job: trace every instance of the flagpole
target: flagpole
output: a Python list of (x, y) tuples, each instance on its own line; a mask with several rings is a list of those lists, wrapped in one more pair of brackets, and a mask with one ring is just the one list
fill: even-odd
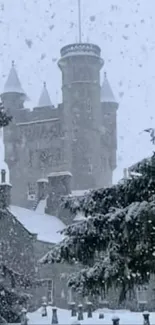
[(79, 36), (79, 43), (83, 42), (82, 41), (81, 25), (81, 0), (78, 0), (78, 22)]

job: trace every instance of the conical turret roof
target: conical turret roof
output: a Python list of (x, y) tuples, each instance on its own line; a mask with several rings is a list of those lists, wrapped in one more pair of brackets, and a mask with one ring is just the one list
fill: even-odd
[(15, 67), (14, 61), (12, 61), (12, 66), (7, 80), (5, 84), (3, 94), (6, 93), (17, 93), (22, 94), (26, 97), (27, 97), (22, 87)]
[(37, 107), (51, 107), (52, 105), (52, 104), (48, 91), (46, 86), (46, 82), (44, 82), (43, 87), (43, 89), (40, 97), (39, 100)]
[(111, 102), (116, 103), (116, 100), (110, 85), (108, 79), (107, 80), (107, 75), (105, 71), (104, 75), (104, 79), (101, 89), (101, 102), (109, 102), (109, 103)]

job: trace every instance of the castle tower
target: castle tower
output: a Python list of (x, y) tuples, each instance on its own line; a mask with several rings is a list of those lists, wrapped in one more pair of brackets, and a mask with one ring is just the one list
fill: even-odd
[(24, 108), (24, 103), (27, 98), (26, 94), (22, 88), (17, 72), (15, 66), (14, 61), (12, 61), (12, 66), (7, 80), (5, 84), (3, 93), (1, 94), (1, 98), (5, 109), (12, 111), (13, 110), (20, 109)]
[[(106, 72), (104, 74), (104, 78), (103, 83), (101, 89), (101, 104), (102, 124), (103, 128), (104, 126), (104, 131), (102, 136), (101, 137), (101, 143), (103, 143), (102, 148), (104, 148), (105, 149), (101, 151), (104, 170), (106, 170), (104, 177), (106, 185), (108, 186), (112, 184), (112, 174), (114, 170), (116, 167), (116, 163), (117, 141), (117, 114), (118, 104), (116, 100), (108, 80)], [(106, 140), (107, 142), (104, 141)]]
[(100, 150), (100, 139), (101, 113), (100, 90), (100, 70), (104, 63), (101, 57), (101, 50), (97, 45), (86, 43), (78, 43), (66, 46), (61, 49), (61, 57), (58, 63), (58, 65), (62, 73), (62, 91), (64, 110), (64, 136), (65, 140), (64, 147), (64, 158), (67, 164), (68, 162), (68, 170), (73, 174), (73, 189), (85, 189), (98, 187), (101, 169)]

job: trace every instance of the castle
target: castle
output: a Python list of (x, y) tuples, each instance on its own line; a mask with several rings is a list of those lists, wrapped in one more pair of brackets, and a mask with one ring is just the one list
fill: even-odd
[(105, 72), (102, 87), (100, 84), (100, 71), (104, 64), (99, 46), (89, 43), (77, 43), (64, 46), (61, 50), (61, 56), (58, 62), (58, 66), (62, 73), (62, 102), (56, 107), (53, 106), (45, 83), (37, 106), (32, 110), (28, 109), (24, 106), (27, 96), (21, 85), (14, 62), (12, 62), (12, 66), (1, 97), (4, 106), (7, 111), (13, 118), (9, 126), (4, 129), (5, 153), (5, 159), (10, 171), (10, 181), (13, 187), (12, 194), (12, 203), (18, 206), (32, 208), (37, 205), (38, 201), (37, 190), (37, 182), (46, 183), (47, 177), (50, 173), (65, 172), (71, 173), (72, 177), (71, 190), (85, 190), (108, 186), (112, 184), (112, 175), (116, 165), (117, 137), (116, 133), (117, 115), (118, 104), (115, 99)]

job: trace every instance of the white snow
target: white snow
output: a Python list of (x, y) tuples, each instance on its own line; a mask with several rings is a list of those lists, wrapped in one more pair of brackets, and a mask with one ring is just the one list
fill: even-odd
[(37, 183), (48, 183), (48, 179), (44, 178), (41, 178), (37, 180)]
[(85, 215), (83, 213), (79, 212), (78, 212), (75, 217), (74, 220), (75, 221), (82, 221), (86, 219)]
[(35, 210), (36, 213), (40, 214), (44, 214), (45, 212), (46, 202), (47, 198), (43, 200), (40, 200), (38, 204), (36, 209)]
[(30, 232), (39, 235), (37, 236), (38, 240), (39, 240), (51, 243), (59, 243), (63, 238), (63, 236), (58, 232), (65, 228), (65, 226), (61, 220), (54, 216), (49, 215), (44, 213), (39, 213), (35, 211), (15, 206), (10, 206), (9, 210), (25, 228)]
[(80, 196), (78, 197), (83, 196), (84, 196), (84, 195), (89, 193), (91, 191), (89, 190), (73, 190), (71, 196), (75, 197), (78, 196), (76, 197)]
[(58, 118), (51, 118), (51, 119), (37, 120), (26, 122), (16, 123), (16, 126), (29, 125), (39, 123), (37, 124), (50, 122), (54, 121), (58, 121), (60, 119)]
[[(87, 318), (87, 314), (85, 312), (84, 315), (84, 319), (83, 321), (79, 321), (79, 324), (93, 324), (112, 325), (112, 318), (116, 317), (120, 318), (120, 324), (127, 325), (139, 325), (143, 324), (143, 317), (142, 313), (136, 312), (131, 312), (127, 310), (119, 310), (102, 309), (95, 311), (93, 314), (93, 318)], [(43, 324), (41, 325), (47, 324), (51, 324), (52, 316), (52, 307), (47, 307), (47, 317), (42, 317), (41, 314), (42, 308), (39, 308), (36, 312), (32, 313), (28, 313), (29, 323), (28, 322), (29, 325), (34, 324)], [(67, 310), (59, 309), (58, 307), (57, 311), (58, 319), (59, 324), (76, 324), (77, 320), (77, 317), (71, 317), (71, 311)], [(150, 313), (150, 325), (155, 324), (155, 311), (154, 313)], [(101, 313), (101, 311), (104, 315), (104, 319), (99, 319), (99, 313)]]
[(65, 172), (61, 171), (63, 172), (53, 172), (48, 175), (48, 177), (61, 176), (72, 176), (72, 174), (68, 171), (63, 171)]
[(23, 94), (26, 98), (26, 95), (23, 89), (22, 88), (20, 81), (18, 77), (18, 75), (14, 65), (14, 61), (12, 61), (12, 66), (7, 80), (4, 87), (4, 92), (2, 93), (8, 93), (13, 92)]

